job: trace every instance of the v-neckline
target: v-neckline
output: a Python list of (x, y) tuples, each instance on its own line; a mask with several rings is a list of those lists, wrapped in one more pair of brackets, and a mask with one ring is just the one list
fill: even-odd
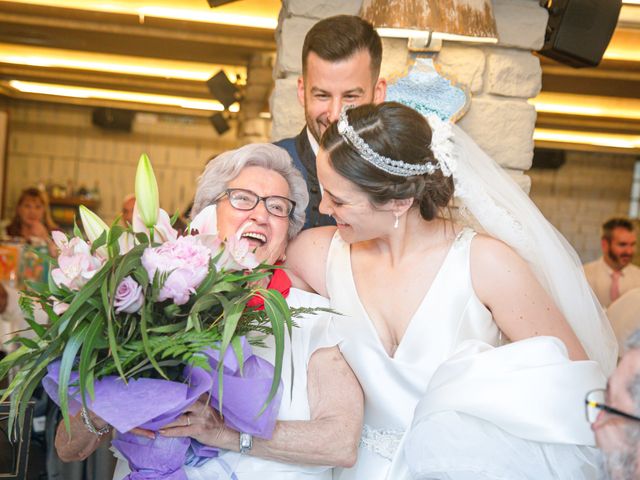
[(425, 293), (410, 319), (393, 355), (390, 355), (385, 348), (378, 331), (363, 303), (360, 297), (353, 273), (351, 254), (351, 246), (347, 245), (349, 254), (348, 259), (348, 274), (355, 298), (376, 341), (378, 347), (387, 359), (392, 361), (396, 361), (404, 343), (404, 341), (413, 325), (415, 319), (422, 310), (427, 301), (431, 295), (435, 285), (439, 281), (443, 271), (449, 262), (451, 256), (455, 246), (463, 236), (467, 229), (465, 228), (460, 231), (451, 244), (431, 284)]

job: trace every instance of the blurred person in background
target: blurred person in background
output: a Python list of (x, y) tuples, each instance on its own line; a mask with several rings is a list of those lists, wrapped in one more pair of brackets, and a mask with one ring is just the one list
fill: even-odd
[(585, 274), (590, 285), (602, 306), (606, 308), (623, 294), (631, 289), (640, 287), (640, 268), (631, 264), (636, 248), (636, 234), (633, 223), (628, 218), (616, 217), (608, 220), (602, 225), (601, 243), (602, 255), (599, 259), (584, 265)]
[(57, 256), (57, 249), (51, 238), (50, 234), (52, 230), (57, 228), (50, 215), (48, 200), (45, 193), (34, 187), (23, 189), (18, 199), (14, 216), (6, 229), (6, 234), (11, 237), (18, 237), (35, 246), (46, 245), (51, 256)]
[(633, 288), (622, 295), (607, 308), (606, 312), (619, 344), (619, 355), (622, 355), (624, 351), (625, 341), (634, 331), (640, 328), (640, 288)]
[(135, 204), (135, 194), (129, 194), (124, 197), (122, 204), (121, 213), (121, 223), (126, 227), (132, 224), (133, 213)]

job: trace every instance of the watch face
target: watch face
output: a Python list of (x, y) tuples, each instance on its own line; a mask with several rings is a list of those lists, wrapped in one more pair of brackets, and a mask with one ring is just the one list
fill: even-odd
[(252, 437), (250, 434), (244, 433), (240, 433), (240, 453), (245, 453), (251, 450), (252, 446)]

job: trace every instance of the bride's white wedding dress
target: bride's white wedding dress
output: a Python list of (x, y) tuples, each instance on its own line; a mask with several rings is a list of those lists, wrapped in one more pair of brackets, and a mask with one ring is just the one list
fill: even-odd
[[(570, 362), (562, 341), (551, 337), (538, 337), (499, 347), (500, 333), (490, 313), (477, 297), (472, 286), (469, 261), (470, 246), (475, 233), (465, 228), (454, 241), (439, 271), (411, 321), (393, 357), (388, 356), (359, 298), (351, 269), (350, 246), (336, 233), (330, 247), (327, 268), (327, 286), (332, 307), (343, 315), (334, 317), (332, 327), (340, 343), (340, 349), (361, 383), (365, 396), (364, 428), (357, 463), (352, 469), (335, 469), (333, 477), (342, 480), (402, 480), (411, 478), (494, 479), (576, 479), (595, 478), (597, 451), (592, 447), (593, 437), (584, 415), (584, 396), (587, 390), (604, 387), (606, 379), (595, 361)], [(389, 296), (393, 295), (394, 285), (389, 285)]]

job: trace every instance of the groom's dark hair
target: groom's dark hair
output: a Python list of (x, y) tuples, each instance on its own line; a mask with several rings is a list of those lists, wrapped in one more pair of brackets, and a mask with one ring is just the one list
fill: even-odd
[(339, 15), (324, 19), (315, 24), (307, 34), (304, 41), (302, 52), (303, 75), (306, 71), (308, 55), (313, 52), (325, 61), (334, 62), (348, 59), (359, 51), (364, 50), (369, 53), (371, 61), (371, 70), (373, 78), (378, 79), (382, 57), (382, 43), (380, 37), (371, 24), (359, 17), (350, 15)]

